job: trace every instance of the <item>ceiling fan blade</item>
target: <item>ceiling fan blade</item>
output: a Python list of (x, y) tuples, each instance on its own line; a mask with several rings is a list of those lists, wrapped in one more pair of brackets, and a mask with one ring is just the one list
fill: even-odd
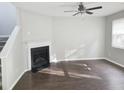
[(86, 11), (86, 13), (91, 15), (92, 14), (94, 13), (92, 12)]
[(73, 16), (75, 16), (81, 12), (76, 12), (78, 13), (73, 14)]
[(103, 7), (101, 6), (97, 6), (99, 7), (95, 7), (86, 9), (86, 10), (90, 10), (101, 9)]
[(79, 12), (75, 10), (71, 10), (69, 11), (63, 11), (66, 12)]

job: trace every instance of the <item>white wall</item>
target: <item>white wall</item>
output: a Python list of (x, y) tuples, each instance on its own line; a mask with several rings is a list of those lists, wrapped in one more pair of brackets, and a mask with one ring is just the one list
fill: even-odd
[(105, 39), (106, 43), (105, 46), (106, 44), (105, 48), (106, 50), (105, 54), (107, 58), (118, 63), (122, 65), (124, 65), (124, 49), (121, 49), (112, 47), (111, 43), (112, 45), (112, 22), (114, 19), (123, 18), (124, 18), (124, 11), (122, 11), (117, 13), (116, 13), (107, 17), (106, 20), (106, 30)]
[(2, 51), (0, 57), (1, 57), (2, 71), (2, 85), (3, 89), (11, 89), (17, 82), (17, 81), (20, 77), (25, 71), (25, 67), (23, 51), (22, 36), (22, 31), (19, 30), (17, 26), (12, 33), (10, 37)]
[(51, 39), (52, 25), (52, 21), (51, 17), (42, 16), (37, 14), (26, 11), (23, 11), (22, 9), (21, 13), (21, 17), (23, 36), (23, 41), (26, 42), (35, 42), (39, 41), (43, 42), (47, 41), (51, 41), (52, 37)]
[(15, 25), (16, 25), (16, 8), (10, 3), (4, 3), (0, 2), (0, 35), (9, 35), (12, 31), (13, 30)]
[(76, 17), (57, 17), (59, 18), (54, 18), (53, 23), (53, 31), (54, 49), (56, 53), (57, 59), (57, 60), (70, 59), (79, 59), (96, 58), (103, 58), (104, 56), (104, 43), (105, 25), (105, 18), (103, 17), (84, 17), (80, 18)]

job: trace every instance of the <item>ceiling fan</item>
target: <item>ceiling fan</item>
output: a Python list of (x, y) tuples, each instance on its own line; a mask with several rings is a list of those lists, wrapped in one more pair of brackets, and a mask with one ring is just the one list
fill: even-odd
[(66, 11), (63, 12), (76, 12), (76, 13), (72, 15), (75, 16), (79, 14), (81, 14), (81, 15), (85, 13), (90, 15), (94, 13), (90, 11), (93, 11), (91, 10), (101, 9), (102, 7), (103, 6), (99, 6), (90, 8), (86, 8), (83, 4), (83, 2), (80, 2), (79, 6), (78, 4), (78, 10)]

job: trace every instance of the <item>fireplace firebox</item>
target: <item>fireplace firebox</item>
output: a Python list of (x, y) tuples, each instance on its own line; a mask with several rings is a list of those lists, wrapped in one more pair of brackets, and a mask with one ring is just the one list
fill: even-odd
[(49, 46), (45, 46), (43, 47), (31, 48), (31, 70), (32, 72), (36, 72), (44, 68), (46, 68), (50, 66), (49, 57)]

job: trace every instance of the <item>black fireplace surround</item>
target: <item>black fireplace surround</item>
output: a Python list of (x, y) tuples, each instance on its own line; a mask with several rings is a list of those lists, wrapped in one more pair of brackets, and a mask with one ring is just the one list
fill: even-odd
[(32, 72), (36, 72), (44, 68), (49, 67), (50, 64), (49, 59), (49, 46), (45, 46), (43, 47), (31, 48), (31, 70)]

